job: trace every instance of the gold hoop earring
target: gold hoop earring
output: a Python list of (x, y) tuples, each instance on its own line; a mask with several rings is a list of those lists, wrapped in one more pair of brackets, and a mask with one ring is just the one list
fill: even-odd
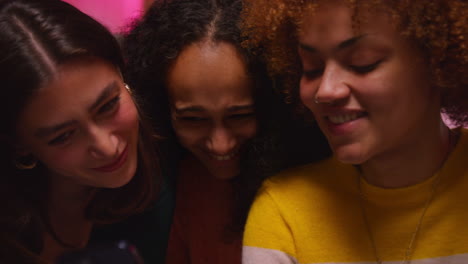
[(30, 156), (28, 157), (22, 157), (19, 159), (15, 160), (15, 167), (21, 170), (29, 170), (35, 168), (38, 162), (34, 157)]

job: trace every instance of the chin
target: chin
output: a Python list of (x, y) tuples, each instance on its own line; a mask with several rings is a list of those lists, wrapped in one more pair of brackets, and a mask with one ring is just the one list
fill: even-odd
[(358, 146), (348, 145), (344, 145), (346, 146), (340, 146), (336, 147), (332, 146), (333, 152), (335, 157), (341, 162), (347, 164), (359, 165), (364, 163), (368, 160), (367, 155), (365, 155), (362, 149)]
[(114, 177), (110, 177), (113, 178), (113, 182), (109, 182), (105, 188), (119, 188), (124, 186), (127, 184), (132, 180), (136, 173), (136, 162), (128, 166), (128, 169), (120, 173)]
[(119, 175), (117, 180), (116, 178), (113, 182), (106, 184), (107, 185), (102, 187), (106, 188), (113, 189), (122, 187), (129, 183), (133, 178), (134, 176), (134, 174), (127, 174), (123, 175)]

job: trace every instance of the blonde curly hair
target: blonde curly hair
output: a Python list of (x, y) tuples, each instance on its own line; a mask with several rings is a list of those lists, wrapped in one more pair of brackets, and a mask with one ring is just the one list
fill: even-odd
[[(415, 42), (428, 58), (431, 76), (434, 80), (434, 85), (442, 90), (442, 110), (457, 124), (464, 125), (468, 124), (468, 25), (468, 2), (464, 0), (433, 0), (429, 1), (415, 0), (341, 0), (348, 4), (354, 12), (353, 19), (355, 29), (359, 30), (359, 24), (365, 22), (365, 18), (360, 11), (367, 9), (384, 9), (390, 12), (403, 36)], [(300, 26), (301, 17), (305, 14), (310, 14), (323, 0), (246, 0), (245, 7), (243, 14), (243, 33), (245, 37), (244, 46), (261, 53), (268, 66), (269, 73), (273, 78), (281, 83), (288, 101), (300, 105), (298, 97), (298, 84), (301, 72), (301, 67), (297, 53), (297, 36)]]

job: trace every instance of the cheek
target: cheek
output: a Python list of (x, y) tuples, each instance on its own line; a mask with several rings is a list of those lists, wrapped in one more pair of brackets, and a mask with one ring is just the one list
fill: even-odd
[(395, 102), (398, 102), (398, 93), (397, 91), (398, 87), (394, 87), (394, 80), (389, 79), (385, 76), (380, 75), (367, 81), (363, 80), (358, 84), (359, 90), (357, 93), (355, 93), (363, 107), (368, 110), (370, 107), (372, 111), (376, 111), (380, 112), (389, 107), (387, 105), (396, 105)]
[(395, 57), (392, 61), (385, 65), (385, 69), (380, 72), (380, 74), (376, 75), (366, 83), (363, 92), (373, 97), (372, 101), (375, 106), (387, 106), (391, 105), (395, 106), (406, 107), (410, 106), (422, 98), (427, 99), (429, 98), (430, 88), (429, 79), (425, 71), (426, 66), (422, 64), (418, 58), (413, 58), (409, 59), (401, 55)]
[(189, 149), (196, 144), (201, 141), (204, 136), (207, 132), (204, 131), (204, 129), (199, 127), (197, 128), (192, 127), (184, 125), (177, 121), (173, 120), (172, 123), (173, 128), (177, 138), (181, 145), (186, 148)]
[(383, 74), (381, 74), (362, 84), (362, 89), (360, 94), (361, 100), (365, 108), (371, 110), (371, 113), (380, 114), (385, 114), (390, 116), (397, 115), (402, 111), (406, 114), (410, 114), (411, 108), (414, 108), (414, 103), (418, 101), (422, 94), (417, 91), (421, 83), (416, 83), (411, 80), (412, 78), (399, 71), (390, 71)]
[(315, 82), (308, 81), (303, 78), (301, 78), (300, 82), (299, 91), (299, 95), (302, 102), (309, 110), (313, 111), (314, 105), (314, 99), (316, 92), (314, 88), (315, 84)]
[(119, 129), (120, 130), (124, 130), (129, 133), (134, 134), (138, 134), (139, 124), (139, 122), (138, 113), (135, 105), (131, 99), (130, 99), (125, 102), (122, 102), (121, 106), (119, 110), (116, 114), (113, 120), (113, 125)]
[(37, 155), (38, 159), (49, 169), (58, 173), (66, 171), (72, 171), (78, 168), (82, 168), (86, 167), (87, 161), (87, 156), (85, 147), (81, 144), (79, 144), (57, 149), (40, 151)]
[(250, 139), (254, 137), (257, 133), (258, 129), (258, 124), (257, 120), (254, 120), (250, 121), (246, 124), (243, 127), (242, 134), (245, 139)]

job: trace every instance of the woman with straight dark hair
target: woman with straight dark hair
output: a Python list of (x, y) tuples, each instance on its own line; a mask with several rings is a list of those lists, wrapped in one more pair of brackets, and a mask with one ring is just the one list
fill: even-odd
[(41, 1), (27, 0), (8, 0), (0, 2), (0, 76), (3, 101), (0, 105), (2, 125), (0, 132), (0, 167), (2, 171), (0, 231), (0, 263), (51, 263), (64, 253), (83, 248), (87, 245), (93, 227), (121, 220), (133, 214), (143, 211), (154, 198), (157, 185), (159, 166), (151, 133), (135, 103), (130, 90), (122, 78), (123, 61), (118, 44), (112, 35), (101, 25), (69, 4), (56, 0)]

